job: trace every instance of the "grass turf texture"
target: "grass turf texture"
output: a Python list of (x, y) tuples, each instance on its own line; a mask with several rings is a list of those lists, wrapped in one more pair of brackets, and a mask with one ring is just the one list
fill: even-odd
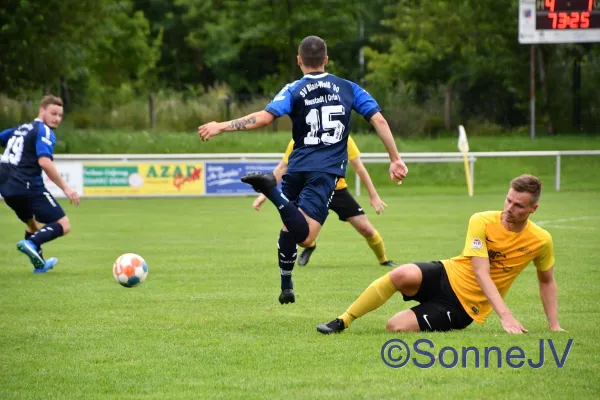
[[(307, 267), (295, 267), (296, 304), (281, 306), (277, 301), (280, 287), (275, 245), (280, 225), (278, 215), (270, 203), (259, 213), (251, 209), (251, 198), (84, 200), (80, 208), (64, 205), (73, 224), (73, 234), (45, 245), (45, 255), (61, 259), (55, 270), (43, 275), (33, 275), (27, 258), (16, 251), (15, 244), (23, 235), (23, 226), (4, 204), (0, 204), (1, 241), (0, 246), (0, 398), (178, 398), (373, 398), (537, 398), (597, 398), (599, 392), (598, 267), (600, 220), (600, 191), (555, 192), (547, 187), (534, 220), (544, 222), (554, 238), (561, 324), (569, 333), (549, 333), (538, 292), (535, 268), (531, 264), (518, 278), (505, 299), (517, 319), (531, 332), (517, 337), (505, 334), (495, 314), (483, 328), (475, 324), (461, 332), (405, 334), (386, 333), (384, 327), (389, 316), (416, 303), (404, 303), (398, 294), (378, 310), (356, 321), (346, 333), (324, 337), (316, 332), (316, 325), (336, 317), (373, 281), (388, 270), (379, 265), (362, 237), (331, 213), (318, 240), (319, 246)], [(422, 194), (405, 184), (384, 199), (390, 206), (380, 217), (368, 209), (368, 215), (385, 240), (389, 257), (398, 262), (428, 261), (457, 255), (462, 248), (469, 216), (474, 212), (502, 207), (505, 190), (502, 185), (469, 199), (465, 194)], [(421, 337), (433, 340), (436, 352), (444, 346), (497, 346), (504, 351), (519, 345), (534, 362), (539, 358), (539, 339), (553, 339), (560, 357), (569, 338), (575, 339), (564, 368), (558, 369), (547, 346), (545, 364), (541, 369), (504, 367), (475, 368), (472, 355), (466, 368), (445, 369), (438, 364), (425, 370), (411, 364), (399, 369), (388, 368), (381, 360), (381, 345), (396, 337), (411, 344)], [(125, 251), (141, 254), (149, 264), (149, 278), (138, 288), (124, 289), (112, 278), (112, 262)], [(366, 196), (358, 201), (369, 208)], [(416, 356), (421, 363), (429, 359)]]

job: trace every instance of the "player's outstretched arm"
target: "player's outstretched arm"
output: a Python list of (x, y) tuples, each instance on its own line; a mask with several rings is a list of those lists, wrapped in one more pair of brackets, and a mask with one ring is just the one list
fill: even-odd
[(398, 184), (401, 184), (403, 179), (405, 179), (408, 172), (408, 168), (402, 160), (396, 146), (392, 133), (386, 120), (380, 112), (378, 112), (371, 117), (370, 122), (377, 132), (385, 147), (390, 157), (391, 164), (390, 165), (390, 180), (398, 180)]
[(554, 266), (548, 270), (544, 271), (537, 270), (537, 274), (539, 285), (540, 295), (549, 325), (549, 329), (552, 331), (565, 331), (560, 326), (558, 319), (558, 306), (557, 285), (554, 276)]
[[(288, 164), (283, 160), (281, 160), (278, 165), (274, 168), (273, 173), (276, 179), (277, 183), (280, 183), (284, 174), (286, 173)], [(261, 193), (254, 201), (252, 206), (256, 211), (260, 211), (262, 204), (266, 201), (267, 197)]]
[(208, 141), (212, 137), (224, 132), (248, 130), (260, 128), (270, 124), (275, 119), (275, 115), (263, 110), (245, 116), (239, 119), (222, 122), (217, 122), (213, 121), (203, 125), (198, 128), (198, 133), (203, 141)]
[(364, 184), (369, 194), (370, 200), (371, 205), (375, 208), (377, 214), (383, 212), (387, 204), (382, 201), (379, 196), (376, 190), (369, 174), (364, 165), (360, 159), (360, 157), (357, 157), (350, 161), (352, 166), (358, 175), (360, 179)]
[(484, 294), (490, 303), (495, 312), (500, 316), (502, 325), (505, 331), (512, 334), (520, 334), (528, 331), (514, 318), (511, 312), (503, 300), (498, 290), (491, 277), (489, 259), (484, 257), (471, 257), (472, 266), (477, 280)]
[(41, 157), (38, 159), (38, 163), (48, 176), (65, 194), (70, 201), (76, 205), (80, 205), (80, 200), (77, 191), (69, 187), (62, 177), (51, 159), (47, 157)]

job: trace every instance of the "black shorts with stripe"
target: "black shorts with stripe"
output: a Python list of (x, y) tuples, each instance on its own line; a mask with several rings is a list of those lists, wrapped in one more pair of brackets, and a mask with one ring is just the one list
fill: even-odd
[(333, 197), (329, 205), (329, 209), (335, 212), (338, 216), (341, 221), (347, 221), (347, 219), (355, 216), (364, 215), (365, 213), (360, 205), (356, 201), (350, 193), (347, 188), (344, 188), (339, 190), (335, 190)]
[(38, 222), (45, 224), (56, 222), (66, 215), (64, 211), (58, 202), (49, 191), (46, 190), (40, 193), (35, 193), (23, 196), (10, 196), (4, 197), (5, 202), (15, 213), (22, 222), (26, 223), (33, 218)]
[(420, 262), (414, 263), (422, 270), (422, 280), (421, 285), (416, 295), (412, 296), (403, 295), (404, 301), (418, 301), (420, 304), (411, 308), (415, 312), (421, 331), (444, 331), (464, 329), (471, 324), (473, 320), (464, 309), (451, 286), (443, 263), (439, 261), (433, 261), (431, 262)]

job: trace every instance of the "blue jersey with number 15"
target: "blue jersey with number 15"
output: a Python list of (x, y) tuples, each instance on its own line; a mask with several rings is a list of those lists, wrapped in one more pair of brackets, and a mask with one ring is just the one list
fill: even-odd
[(294, 148), (289, 158), (287, 172), (314, 171), (326, 172), (345, 177), (347, 162), (347, 140), (349, 135), (351, 110), (353, 109), (368, 121), (375, 114), (381, 111), (379, 106), (372, 96), (356, 84), (328, 73), (309, 73), (299, 80), (285, 86), (264, 109), (278, 118), (288, 113), (293, 123), (293, 132)]
[(30, 123), (6, 130), (0, 133), (0, 146), (6, 147), (0, 157), (0, 190), (3, 196), (20, 196), (44, 191), (44, 185), (42, 177), (42, 170), (38, 162), (39, 157), (47, 157), (53, 160), (53, 152), (56, 141), (56, 137), (53, 131), (40, 120), (37, 119)]

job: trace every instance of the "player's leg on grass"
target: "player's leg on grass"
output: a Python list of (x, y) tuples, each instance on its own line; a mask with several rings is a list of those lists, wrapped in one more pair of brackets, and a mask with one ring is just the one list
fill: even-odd
[(388, 259), (383, 238), (373, 226), (366, 215), (361, 215), (355, 216), (348, 218), (348, 222), (364, 237), (368, 245), (375, 255), (381, 266), (397, 267), (397, 265), (392, 261)]
[[(373, 282), (369, 286), (343, 314), (328, 323), (318, 325), (317, 330), (322, 333), (326, 334), (331, 333), (338, 333), (349, 327), (353, 321), (378, 308), (389, 300), (398, 291), (407, 296), (415, 296), (419, 290), (423, 278), (421, 269), (415, 264), (406, 264), (392, 270)], [(407, 330), (414, 329), (416, 322), (418, 327), (416, 316), (411, 310), (404, 310), (408, 313), (402, 319), (398, 318), (395, 322), (397, 326)], [(414, 320), (411, 320), (410, 313), (414, 315)]]
[(39, 254), (39, 249), (41, 249), (43, 244), (70, 233), (71, 227), (70, 222), (63, 209), (50, 193), (46, 191), (42, 194), (29, 197), (29, 208), (31, 213), (37, 221), (46, 224), (33, 233), (28, 239), (20, 241), (17, 245), (17, 249), (27, 255), (35, 266), (34, 273), (43, 273), (53, 268), (57, 261), (56, 257), (45, 261)]

